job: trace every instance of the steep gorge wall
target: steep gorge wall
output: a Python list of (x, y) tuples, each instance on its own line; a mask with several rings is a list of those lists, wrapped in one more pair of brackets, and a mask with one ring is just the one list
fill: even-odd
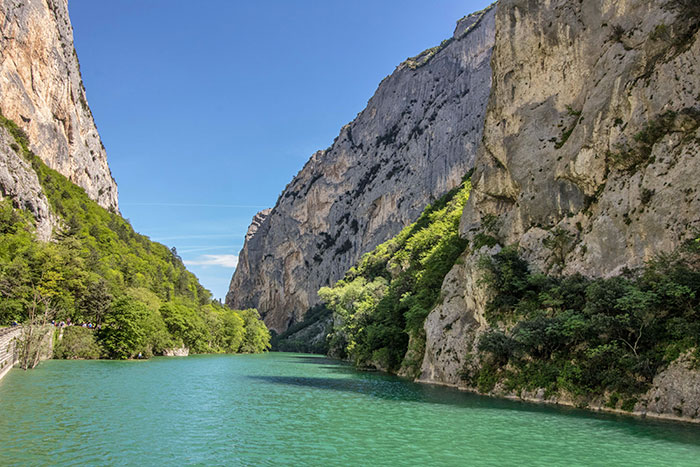
[(37, 174), (28, 162), (19, 153), (16, 149), (15, 139), (6, 128), (0, 126), (0, 201), (6, 196), (13, 201), (14, 205), (31, 213), (36, 221), (36, 232), (39, 240), (47, 242), (50, 238), (55, 220), (51, 213), (49, 203), (39, 181)]
[(225, 302), (235, 308), (257, 307), (271, 329), (281, 333), (295, 322), (300, 321), (307, 310), (318, 302), (317, 290), (339, 279), (362, 255), (400, 231), (403, 227), (416, 219), (426, 205), (457, 185), (473, 164), (481, 135), (491, 76), (490, 62), (494, 31), (494, 11), (493, 7), (461, 19), (457, 25), (453, 38), (399, 65), (394, 73), (382, 81), (367, 106), (354, 121), (344, 127), (330, 148), (316, 153), (284, 190), (273, 209), (256, 215), (248, 234)]
[[(696, 178), (700, 170), (700, 74), (699, 7), (696, 2), (681, 0), (568, 1), (500, 0), (496, 17), (496, 40), (492, 62), (493, 86), (487, 112), (483, 140), (476, 160), (472, 194), (461, 220), (461, 234), (470, 240), (487, 230), (503, 245), (518, 244), (522, 255), (537, 270), (552, 274), (581, 273), (589, 277), (610, 277), (627, 268), (637, 268), (658, 254), (671, 252), (700, 228), (700, 195)], [(425, 324), (427, 342), (420, 380), (464, 387), (459, 373), (480, 332), (487, 328), (484, 313), (488, 293), (480, 279), (479, 256), (496, 252), (498, 248), (467, 251), (443, 282), (443, 303), (431, 312)], [(677, 361), (655, 379), (653, 390), (644, 398), (649, 405), (635, 408), (667, 416), (697, 417), (700, 399), (692, 382), (698, 380), (698, 372)], [(557, 251), (545, 244), (557, 232), (565, 239)]]
[(67, 0), (3, 0), (0, 4), (0, 23), (2, 30), (0, 41), (0, 109), (4, 116), (16, 122), (27, 134), (32, 144), (31, 148), (47, 165), (63, 174), (86, 191), (88, 195), (103, 207), (118, 209), (117, 187), (107, 163), (107, 157), (88, 105), (77, 56), (74, 48), (72, 29), (69, 18)]

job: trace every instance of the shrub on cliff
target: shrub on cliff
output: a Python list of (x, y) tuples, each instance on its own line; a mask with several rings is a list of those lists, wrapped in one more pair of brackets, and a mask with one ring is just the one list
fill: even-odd
[[(590, 279), (577, 275), (566, 277), (544, 276), (531, 271), (514, 248), (507, 248), (484, 261), (487, 282), (494, 295), (487, 308), (487, 318), (493, 328), (482, 336), (478, 346), (481, 371), (494, 374), (511, 390), (546, 388), (551, 394), (562, 389), (579, 396), (599, 395), (614, 392), (629, 398), (648, 389), (655, 375), (668, 364), (690, 349), (700, 350), (700, 247), (694, 239), (674, 254), (657, 258), (640, 271), (628, 271), (618, 277)], [(469, 376), (473, 382), (479, 379), (478, 372)]]
[(404, 362), (410, 337), (416, 349), (421, 349), (425, 339), (423, 325), (425, 319), (438, 300), (442, 281), (466, 246), (466, 241), (459, 237), (459, 220), (472, 186), (466, 176), (461, 185), (427, 207), (416, 222), (403, 229), (397, 236), (380, 245), (361, 259), (358, 265), (347, 272), (345, 278), (331, 287), (323, 287), (318, 293), (326, 305), (340, 317), (343, 324), (333, 333), (346, 339), (346, 354), (360, 366), (375, 366), (396, 372), (403, 363), (406, 372), (416, 372), (419, 361)]

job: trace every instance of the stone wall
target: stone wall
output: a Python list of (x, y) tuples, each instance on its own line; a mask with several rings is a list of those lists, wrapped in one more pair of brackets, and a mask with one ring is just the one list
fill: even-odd
[[(13, 366), (19, 362), (19, 351), (16, 342), (22, 338), (23, 325), (14, 327), (0, 329), (0, 380), (6, 375)], [(47, 360), (53, 358), (53, 345), (54, 327), (50, 325), (40, 327), (39, 333), (43, 333), (39, 351), (39, 361)]]
[(16, 339), (21, 335), (22, 328), (19, 326), (8, 328), (0, 329), (0, 380), (5, 376), (18, 360), (18, 353), (15, 344)]

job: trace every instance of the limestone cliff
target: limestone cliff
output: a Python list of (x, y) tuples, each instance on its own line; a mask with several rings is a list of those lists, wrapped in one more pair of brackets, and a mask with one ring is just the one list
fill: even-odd
[(104, 207), (118, 209), (117, 187), (110, 173), (105, 152), (88, 105), (77, 56), (73, 44), (72, 28), (69, 20), (67, 0), (2, 0), (0, 4), (0, 22), (2, 33), (0, 40), (0, 109), (3, 115), (17, 123), (27, 134), (32, 144), (31, 148), (47, 165), (63, 174), (86, 191), (89, 196)]
[(481, 134), (490, 85), (490, 62), (494, 31), (494, 11), (492, 7), (459, 20), (453, 38), (404, 62), (380, 84), (375, 94), (354, 121), (344, 127), (330, 148), (316, 153), (285, 189), (270, 212), (257, 216), (246, 239), (226, 300), (234, 308), (257, 307), (272, 330), (282, 332), (301, 319), (306, 311), (318, 302), (317, 290), (339, 279), (360, 257), (416, 219), (426, 205), (457, 185), (473, 164)]
[[(483, 141), (476, 160), (472, 194), (461, 220), (461, 234), (470, 240), (487, 230), (503, 245), (519, 244), (521, 254), (536, 268), (546, 273), (569, 275), (578, 272), (589, 277), (608, 277), (642, 265), (656, 254), (672, 252), (700, 226), (700, 195), (696, 176), (700, 171), (700, 47), (700, 4), (691, 0), (550, 1), (522, 0), (500, 0), (496, 15), (496, 40), (492, 61), (493, 85), (487, 111)], [(485, 328), (484, 309), (488, 295), (479, 279), (478, 257), (489, 253), (485, 247), (479, 251), (467, 251), (443, 283), (444, 301), (429, 316), (425, 325), (427, 340), (421, 380), (464, 386), (459, 374), (477, 335)], [(635, 408), (668, 416), (689, 413), (677, 400), (693, 406), (697, 417), (697, 389), (678, 381), (680, 362), (655, 379), (653, 391)]]
[(51, 236), (54, 221), (50, 210), (49, 203), (42, 188), (36, 172), (26, 160), (19, 153), (20, 148), (16, 144), (14, 139), (5, 127), (0, 127), (0, 201), (6, 197), (12, 200), (14, 205), (31, 213), (35, 217), (37, 237), (43, 241), (48, 241)]

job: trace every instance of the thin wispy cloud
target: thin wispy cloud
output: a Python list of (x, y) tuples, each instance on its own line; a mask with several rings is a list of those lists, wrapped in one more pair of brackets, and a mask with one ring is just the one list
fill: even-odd
[(138, 206), (183, 207), (202, 207), (225, 208), (245, 208), (264, 209), (270, 206), (256, 205), (223, 204), (190, 203), (175, 203), (147, 202), (145, 203), (135, 202), (133, 203), (120, 203), (121, 205), (126, 206)]
[(239, 237), (238, 235), (230, 234), (195, 234), (193, 235), (189, 235), (169, 236), (165, 237), (157, 236), (151, 238), (157, 241), (174, 240), (204, 239), (212, 239), (231, 238), (233, 239)]
[(202, 255), (193, 260), (185, 260), (184, 263), (188, 266), (215, 266), (229, 268), (236, 268), (238, 261), (238, 255), (222, 254), (220, 255)]
[(180, 254), (207, 251), (225, 249), (233, 249), (240, 248), (240, 245), (221, 245), (223, 246), (218, 246), (196, 247), (178, 247), (177, 251)]

